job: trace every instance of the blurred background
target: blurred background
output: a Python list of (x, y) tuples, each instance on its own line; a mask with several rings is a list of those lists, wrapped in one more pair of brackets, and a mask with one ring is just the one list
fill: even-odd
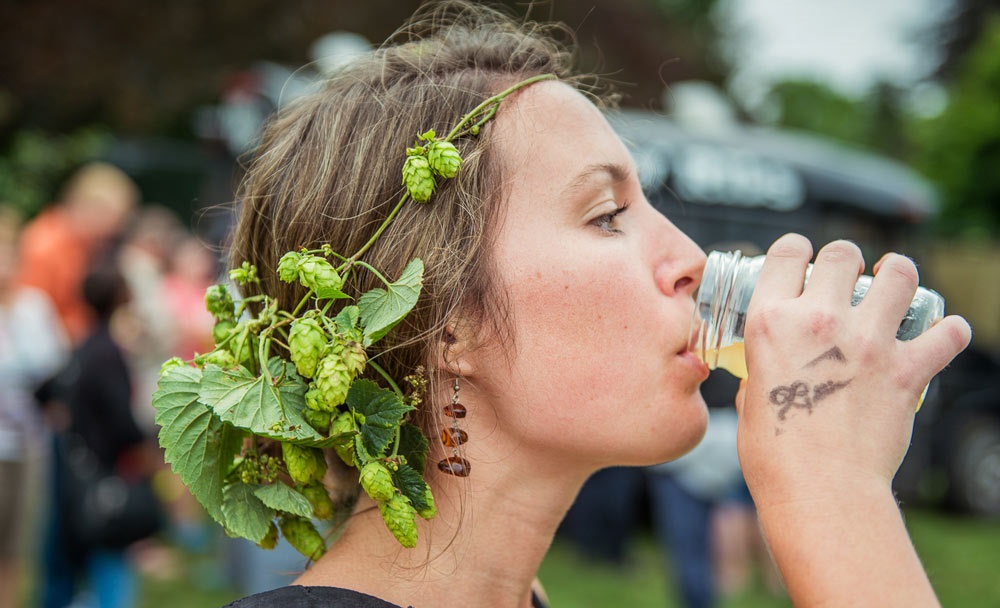
[[(576, 35), (580, 65), (617, 83), (623, 109), (608, 116), (632, 148), (650, 200), (705, 248), (764, 249), (778, 235), (794, 229), (819, 242), (842, 237), (857, 241), (871, 264), (889, 248), (917, 259), (923, 284), (944, 294), (949, 312), (964, 314), (974, 325), (974, 345), (934, 381), (915, 425), (913, 444), (895, 484), (912, 534), (945, 605), (1000, 606), (1000, 249), (1000, 0), (561, 0), (533, 2), (502, 1), (512, 14), (565, 22)], [(73, 311), (89, 303), (64, 288), (83, 285), (81, 259), (114, 243), (118, 268), (133, 294), (111, 327), (131, 373), (131, 420), (132, 448), (156, 434), (149, 402), (159, 361), (211, 349), (211, 322), (200, 300), (223, 268), (221, 256), (231, 223), (233, 190), (261, 124), (271, 112), (309, 90), (326, 73), (388, 37), (421, 2), (414, 0), (171, 0), (2, 0), (0, 4), (0, 276), (0, 310), (18, 311), (13, 285), (28, 284), (51, 300), (51, 317), (26, 320), (52, 329), (52, 351), (78, 352), (95, 327), (75, 325)], [(727, 410), (734, 391), (730, 378), (712, 379), (710, 445), (674, 466), (602, 471), (585, 487), (541, 572), (554, 606), (788, 606), (757, 534), (752, 504), (741, 483)], [(48, 538), (53, 487), (48, 437), (60, 424), (59, 408), (39, 408), (10, 423), (40, 379), (55, 371), (54, 354), (27, 371), (0, 324), (0, 391), (0, 465), (0, 496), (0, 606), (42, 605), (55, 548)], [(169, 522), (158, 534), (113, 556), (135, 572), (129, 605), (215, 606), (250, 592), (288, 582), (303, 564), (282, 550), (266, 554), (216, 533), (168, 474), (152, 464)], [(92, 208), (73, 202), (94, 182), (122, 202)], [(29, 245), (61, 230), (69, 240), (46, 253)], [(67, 596), (81, 607), (100, 595), (82, 586)], [(94, 160), (102, 163), (98, 178), (80, 179), (79, 168)], [(106, 218), (105, 226), (85, 227), (87, 216)], [(74, 263), (81, 267), (68, 280), (55, 280)], [(59, 209), (70, 220), (51, 228)]]

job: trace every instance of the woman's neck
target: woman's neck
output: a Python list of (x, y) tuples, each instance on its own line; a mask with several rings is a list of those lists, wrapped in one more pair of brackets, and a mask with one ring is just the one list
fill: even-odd
[(557, 528), (588, 473), (582, 470), (575, 476), (553, 469), (552, 474), (540, 474), (531, 458), (519, 458), (516, 451), (496, 452), (507, 455), (493, 458), (474, 451), (468, 455), (474, 464), (470, 478), (454, 478), (437, 474), (432, 482), (439, 514), (430, 521), (418, 520), (419, 539), (417, 549), (402, 549), (386, 529), (374, 504), (364, 498), (345, 531), (328, 553), (299, 578), (297, 584), (346, 587), (374, 595), (397, 605), (424, 608), (452, 603), (498, 608), (525, 608), (530, 606), (531, 586)]

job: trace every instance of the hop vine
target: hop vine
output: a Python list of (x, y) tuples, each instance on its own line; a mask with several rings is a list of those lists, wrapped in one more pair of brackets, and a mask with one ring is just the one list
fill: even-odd
[[(403, 379), (407, 392), (367, 353), (411, 312), (420, 295), (424, 266), (419, 257), (411, 260), (393, 282), (361, 259), (408, 201), (429, 202), (442, 179), (455, 178), (464, 162), (453, 140), (476, 135), (508, 95), (536, 81), (555, 77), (545, 75), (529, 78), (488, 99), (460, 119), (443, 139), (429, 129), (408, 149), (402, 171), (404, 191), (398, 203), (368, 241), (350, 257), (340, 255), (330, 246), (285, 252), (275, 269), (279, 280), (302, 285), (307, 292), (291, 310), (267, 293), (238, 298), (223, 284), (211, 286), (205, 294), (206, 309), (214, 316), (214, 349), (186, 361), (174, 357), (163, 364), (153, 403), (165, 458), (203, 507), (231, 535), (246, 538), (265, 548), (274, 548), (280, 535), (308, 559), (318, 559), (327, 550), (321, 527), (344, 518), (327, 494), (328, 454), (359, 470), (360, 486), (378, 505), (388, 531), (406, 548), (417, 545), (416, 516), (429, 519), (437, 515), (433, 495), (422, 475), (429, 442), (409, 416), (423, 401), (427, 382), (421, 367)], [(228, 275), (237, 285), (261, 284), (258, 268), (244, 261)], [(354, 297), (347, 292), (358, 272), (371, 272), (383, 285)], [(259, 312), (249, 315), (250, 304)]]

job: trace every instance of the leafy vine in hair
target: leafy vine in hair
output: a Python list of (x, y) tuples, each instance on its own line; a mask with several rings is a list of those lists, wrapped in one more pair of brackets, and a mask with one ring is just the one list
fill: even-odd
[[(289, 312), (276, 298), (264, 293), (235, 301), (225, 285), (214, 285), (206, 291), (206, 308), (215, 318), (213, 350), (188, 362), (175, 358), (164, 363), (153, 401), (164, 457), (206, 511), (233, 536), (245, 538), (265, 548), (275, 547), (279, 533), (302, 554), (314, 561), (326, 551), (326, 542), (315, 525), (342, 520), (322, 482), (328, 466), (323, 449), (332, 448), (343, 462), (358, 469), (361, 487), (377, 503), (387, 528), (403, 546), (413, 548), (417, 541), (416, 515), (430, 519), (437, 513), (432, 492), (422, 476), (429, 442), (410, 417), (423, 398), (426, 382), (421, 368), (402, 380), (404, 388), (368, 356), (368, 349), (388, 334), (414, 307), (420, 294), (424, 266), (419, 258), (412, 259), (393, 282), (361, 259), (409, 200), (429, 203), (438, 181), (456, 176), (463, 161), (452, 140), (478, 134), (481, 127), (494, 117), (503, 99), (520, 88), (556, 76), (547, 74), (525, 80), (488, 99), (464, 116), (443, 139), (430, 130), (420, 135), (407, 153), (402, 173), (405, 192), (380, 227), (361, 248), (347, 258), (326, 245), (318, 249), (290, 251), (281, 257), (276, 271), (281, 281), (302, 284), (308, 292)], [(352, 298), (346, 291), (357, 272), (371, 272), (385, 285)], [(245, 261), (229, 275), (239, 285), (260, 284), (257, 268)], [(272, 353), (277, 345), (289, 353), (290, 362)], [(373, 371), (380, 382), (360, 377), (367, 367)], [(246, 311), (251, 302), (260, 306), (256, 317)]]

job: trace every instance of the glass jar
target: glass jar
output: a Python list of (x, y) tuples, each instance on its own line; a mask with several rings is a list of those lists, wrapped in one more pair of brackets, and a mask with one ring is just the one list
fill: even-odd
[[(743, 345), (747, 309), (765, 256), (744, 257), (739, 250), (732, 252), (711, 251), (708, 256), (701, 284), (696, 297), (696, 304), (690, 336), (690, 348), (710, 369), (723, 368), (741, 378), (747, 377)], [(936, 291), (919, 287), (897, 331), (898, 340), (910, 340), (920, 335), (944, 316), (944, 300)], [(852, 305), (858, 305), (871, 285), (872, 276), (862, 275), (857, 281), (852, 298)], [(806, 270), (806, 282), (813, 268), (811, 263)]]

